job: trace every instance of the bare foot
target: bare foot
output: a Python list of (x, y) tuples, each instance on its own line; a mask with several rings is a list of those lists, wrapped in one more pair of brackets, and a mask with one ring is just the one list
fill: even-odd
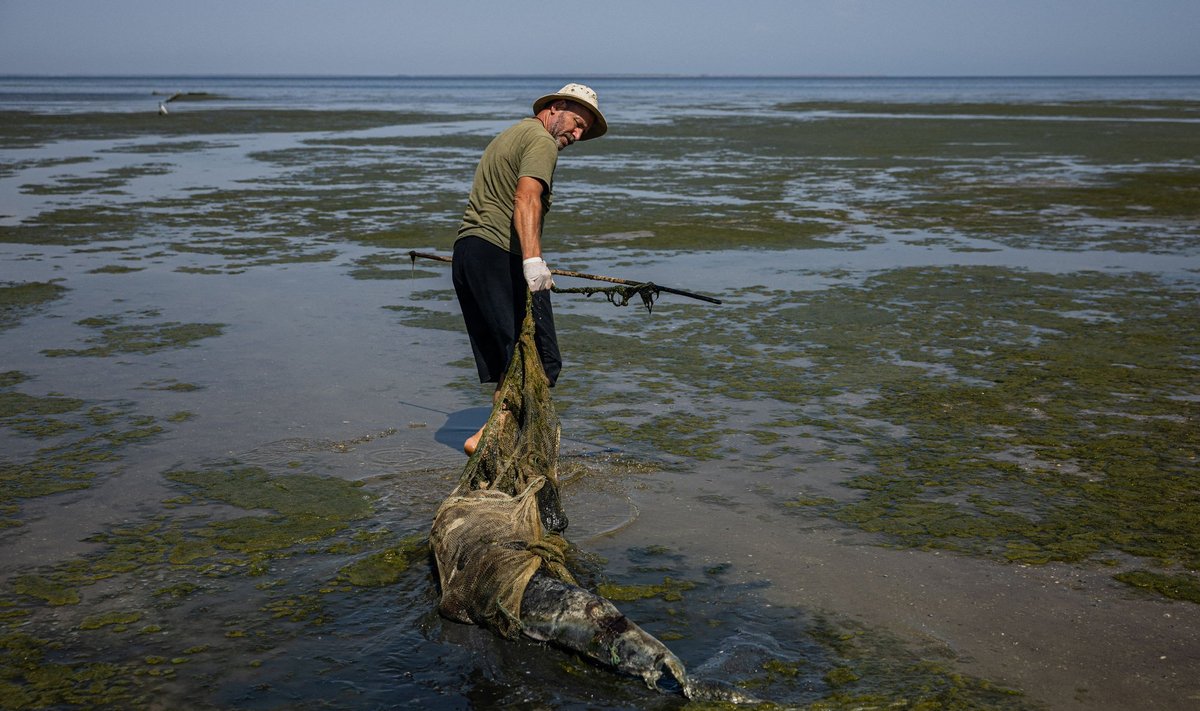
[[(483, 433), (486, 426), (486, 422), (478, 431), (464, 442), (463, 448), (465, 453), (469, 456), (474, 454), (477, 449)], [(503, 423), (508, 414), (508, 410), (502, 410), (500, 417), (497, 421), (498, 425)]]
[(474, 454), (478, 447), (479, 441), (481, 438), (483, 431), (483, 426), (480, 430), (466, 440), (463, 446), (464, 452), (469, 456)]

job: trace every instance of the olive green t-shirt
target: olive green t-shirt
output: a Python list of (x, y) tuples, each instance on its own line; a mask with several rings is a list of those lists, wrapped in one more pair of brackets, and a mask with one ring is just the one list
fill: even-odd
[(519, 239), (513, 224), (515, 193), (519, 177), (529, 176), (543, 182), (542, 205), (542, 220), (550, 209), (553, 177), (558, 155), (558, 144), (538, 119), (530, 116), (500, 133), (486, 148), (477, 168), (468, 202), (457, 237), (476, 236), (518, 255), (521, 253)]

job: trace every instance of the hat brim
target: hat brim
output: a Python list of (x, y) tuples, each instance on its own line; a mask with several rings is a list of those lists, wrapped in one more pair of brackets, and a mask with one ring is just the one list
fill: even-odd
[(535, 114), (539, 112), (552, 103), (559, 100), (571, 101), (585, 107), (593, 114), (594, 120), (592, 125), (580, 140), (590, 140), (604, 135), (608, 129), (607, 121), (600, 110), (595, 106), (575, 95), (559, 93), (554, 93), (539, 98), (533, 105), (533, 110)]

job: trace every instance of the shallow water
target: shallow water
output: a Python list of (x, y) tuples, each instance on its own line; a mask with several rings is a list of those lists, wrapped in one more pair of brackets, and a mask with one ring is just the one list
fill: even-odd
[[(1196, 477), (1200, 144), (1195, 80), (610, 80), (599, 83), (613, 135), (563, 153), (546, 243), (555, 267), (651, 281), (721, 297), (721, 307), (663, 294), (651, 313), (566, 293), (555, 298), (566, 369), (554, 396), (563, 421), (564, 501), (587, 584), (627, 596), (616, 604), (699, 672), (788, 707), (857, 708), (926, 702), (957, 708), (1188, 708), (1200, 695)], [(448, 707), (675, 708), (683, 703), (561, 653), (439, 619), (435, 575), (421, 541), (464, 461), (458, 445), (486, 416), (444, 264), (409, 262), (408, 249), (447, 252), (475, 159), (490, 135), (547, 81), (163, 79), (0, 80), (0, 269), (4, 472), (0, 500), (4, 697), (30, 709), (74, 702), (113, 707), (357, 708), (409, 704)], [(151, 91), (211, 91), (159, 118)], [(467, 86), (487, 109), (464, 121), (444, 112)]]

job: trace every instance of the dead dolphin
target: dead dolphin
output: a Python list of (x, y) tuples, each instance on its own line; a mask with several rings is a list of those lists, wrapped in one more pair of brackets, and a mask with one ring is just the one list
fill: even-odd
[[(445, 500), (436, 512), (430, 534), (441, 586), (440, 613), (451, 620), (487, 626), (510, 639), (522, 636), (571, 650), (610, 668), (642, 679), (650, 688), (669, 693), (680, 693), (690, 699), (752, 704), (757, 700), (734, 687), (689, 677), (682, 661), (661, 642), (624, 615), (612, 602), (577, 585), (565, 564), (566, 540), (550, 527), (565, 523), (554, 482), (542, 476), (532, 477), (517, 495), (489, 488), (459, 487)], [(551, 496), (542, 494), (547, 489), (555, 490)]]
[(568, 523), (559, 498), (557, 465), (560, 428), (533, 340), (533, 318), (528, 306), (521, 334), (488, 423), (457, 484), (436, 511), (429, 535), (440, 583), (439, 613), (452, 620), (487, 626), (508, 638), (525, 637), (561, 646), (614, 669), (643, 679), (651, 688), (682, 693), (687, 698), (741, 703), (755, 700), (732, 687), (691, 679), (681, 661), (661, 642), (624, 616), (612, 602), (579, 586), (566, 564), (567, 541), (561, 536)]

